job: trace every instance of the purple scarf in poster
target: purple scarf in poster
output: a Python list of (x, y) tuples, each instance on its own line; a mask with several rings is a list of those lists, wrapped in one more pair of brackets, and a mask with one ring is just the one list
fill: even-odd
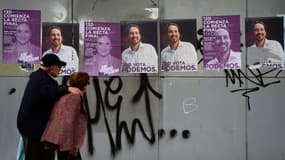
[(241, 69), (241, 63), (240, 40), (240, 16), (236, 15), (231, 16), (203, 16), (203, 36), (204, 68), (207, 70), (232, 69)]
[(109, 76), (120, 75), (121, 61), (121, 54), (120, 49), (121, 51), (120, 34), (120, 23), (112, 23), (90, 22), (85, 22), (84, 31), (84, 71), (88, 73), (93, 76)]
[(24, 68), (33, 68), (33, 64), (38, 64), (40, 61), (40, 38), (41, 16), (41, 12), (33, 10), (19, 10), (3, 9), (3, 15), (2, 19), (3, 21), (2, 26), (3, 24), (3, 55), (2, 59), (4, 65), (9, 63), (14, 64), (20, 64)]

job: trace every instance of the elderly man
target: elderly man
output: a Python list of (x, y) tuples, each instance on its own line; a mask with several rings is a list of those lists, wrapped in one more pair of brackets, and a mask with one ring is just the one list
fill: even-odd
[(26, 160), (54, 160), (54, 151), (50, 150), (45, 150), (43, 144), (44, 143), (39, 142), (47, 123), (52, 109), (55, 103), (60, 97), (69, 92), (77, 94), (83, 94), (78, 88), (73, 87), (69, 87), (65, 85), (58, 85), (57, 81), (54, 78), (58, 76), (61, 67), (66, 65), (66, 63), (62, 61), (54, 54), (48, 54), (42, 58), (42, 64), (38, 70), (31, 73), (29, 80), (27, 84), (18, 114), (17, 119), (17, 127), (23, 138), (24, 143), (25, 157)]

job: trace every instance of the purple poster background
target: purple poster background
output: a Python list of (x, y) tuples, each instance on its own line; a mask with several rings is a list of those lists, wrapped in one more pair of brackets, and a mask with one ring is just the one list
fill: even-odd
[(26, 65), (30, 65), (34, 64), (39, 63), (40, 59), (40, 38), (41, 16), (41, 12), (36, 10), (20, 10), (2, 9), (2, 16), (3, 39), (2, 43), (3, 47), (3, 55), (2, 59), (4, 64), (10, 63), (15, 64), (20, 63), (24, 67), (29, 67)]
[[(207, 70), (206, 64), (210, 61), (213, 60), (216, 56), (216, 54), (220, 54), (214, 48), (215, 35), (214, 34), (217, 29), (221, 29), (222, 28), (226, 29), (229, 33), (231, 41), (231, 44), (230, 49), (240, 54), (240, 16), (238, 15), (232, 15), (230, 16), (204, 16), (202, 17), (203, 29), (203, 38), (204, 66)], [(236, 66), (232, 68), (240, 68), (240, 66)], [(221, 69), (221, 67), (217, 67), (220, 69)], [(223, 68), (228, 68), (226, 67), (222, 67)]]
[(111, 76), (120, 74), (121, 60), (121, 48), (120, 27), (120, 23), (116, 23), (94, 22), (85, 22), (84, 29), (84, 71), (94, 76)]

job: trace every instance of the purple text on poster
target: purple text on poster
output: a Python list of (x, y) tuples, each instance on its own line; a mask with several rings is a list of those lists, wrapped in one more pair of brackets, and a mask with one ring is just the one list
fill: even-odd
[(120, 50), (121, 52), (120, 33), (120, 23), (90, 22), (85, 22), (84, 27), (84, 70), (88, 73), (93, 76), (111, 76), (120, 75), (121, 61), (121, 55)]

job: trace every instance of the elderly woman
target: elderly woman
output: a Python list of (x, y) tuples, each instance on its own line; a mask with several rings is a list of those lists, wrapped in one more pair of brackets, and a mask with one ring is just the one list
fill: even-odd
[[(69, 160), (76, 159), (76, 160), (80, 159), (79, 149), (82, 145), (84, 141), (87, 124), (87, 116), (85, 111), (83, 107), (83, 97), (79, 94), (74, 94), (70, 93), (60, 98), (58, 102), (55, 105), (50, 116), (49, 121), (41, 138), (41, 141), (46, 142), (46, 149), (56, 148), (58, 151), (58, 160)], [(75, 72), (70, 76), (69, 81), (70, 86), (76, 87), (85, 92), (89, 83), (89, 75), (84, 72)]]

